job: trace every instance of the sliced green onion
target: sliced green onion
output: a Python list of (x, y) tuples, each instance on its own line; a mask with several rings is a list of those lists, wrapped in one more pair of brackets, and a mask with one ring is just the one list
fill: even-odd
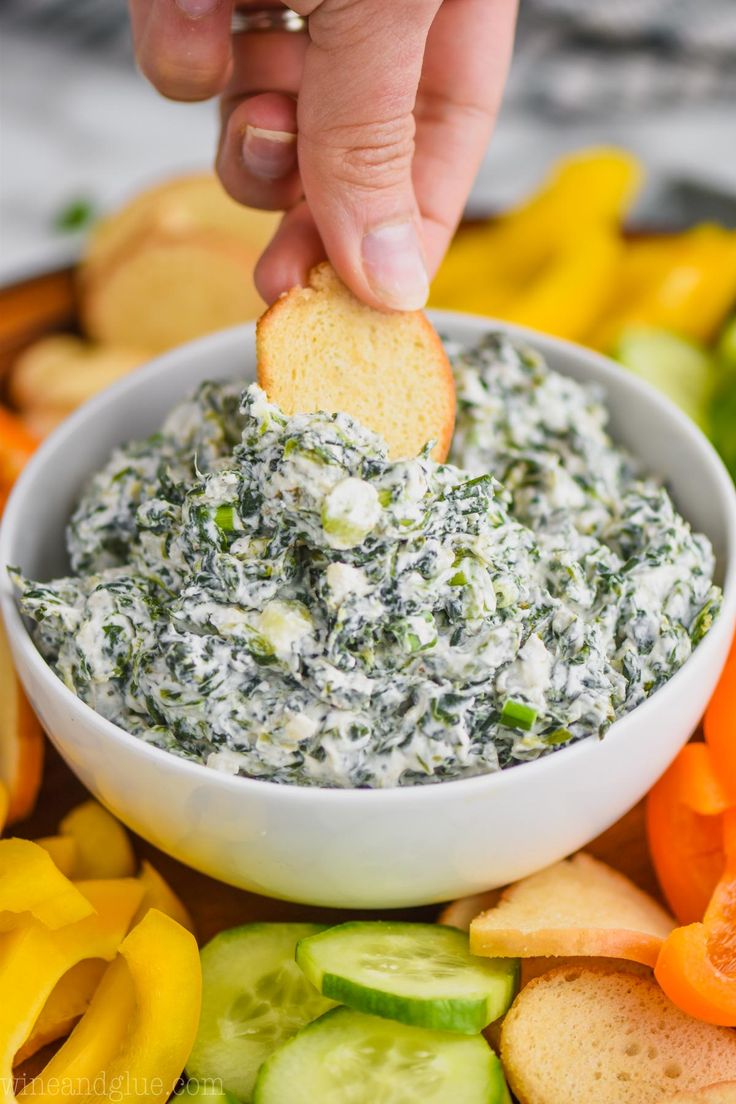
[(86, 198), (79, 197), (73, 200), (62, 207), (54, 216), (53, 225), (56, 230), (63, 232), (72, 232), (87, 226), (92, 220), (95, 213), (94, 204)]
[(718, 604), (710, 598), (697, 614), (692, 624), (690, 632), (691, 638), (694, 645), (698, 643), (710, 630), (713, 624), (714, 616), (718, 611)]
[(214, 520), (217, 526), (222, 530), (226, 532), (232, 532), (235, 528), (235, 507), (231, 504), (225, 504), (217, 507)]
[(507, 727), (520, 729), (526, 731), (531, 730), (538, 714), (538, 710), (520, 701), (513, 699), (507, 699), (503, 707), (500, 720), (501, 724)]
[(542, 737), (545, 743), (552, 746), (567, 743), (573, 738), (573, 734), (566, 728), (558, 728), (547, 734)]

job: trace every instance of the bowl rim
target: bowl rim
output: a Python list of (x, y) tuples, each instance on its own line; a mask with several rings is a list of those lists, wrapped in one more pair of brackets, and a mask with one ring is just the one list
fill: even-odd
[(573, 342), (500, 320), (460, 312), (429, 310), (427, 315), (438, 330), (468, 325), (478, 333), (499, 330), (538, 349), (546, 357), (551, 349), (559, 356), (590, 362), (615, 387), (625, 386), (635, 395), (643, 394), (693, 443), (710, 469), (714, 487), (730, 505), (726, 518), (726, 553), (723, 563), (723, 603), (714, 626), (679, 670), (648, 699), (612, 724), (601, 739), (591, 735), (545, 756), (503, 770), (456, 779), (381, 788), (341, 788), (295, 784), (229, 774), (152, 745), (100, 715), (71, 691), (38, 651), (20, 613), (7, 572), (7, 547), (11, 542), (25, 487), (60, 442), (74, 436), (97, 411), (115, 403), (118, 396), (138, 386), (142, 376), (166, 375), (175, 370), (183, 354), (207, 352), (215, 357), (220, 351), (252, 339), (256, 323), (249, 322), (209, 334), (160, 354), (84, 403), (41, 443), (13, 487), (0, 526), (0, 607), (10, 641), (59, 703), (80, 711), (101, 735), (128, 751), (148, 759), (151, 765), (188, 774), (192, 780), (225, 787), (247, 799), (248, 794), (271, 795), (293, 801), (367, 806), (378, 801), (422, 803), (443, 794), (469, 798), (479, 794), (491, 794), (499, 787), (566, 767), (573, 772), (577, 761), (593, 754), (603, 742), (622, 738), (627, 729), (657, 715), (665, 695), (672, 698), (694, 662), (705, 663), (704, 655), (717, 651), (722, 637), (736, 629), (736, 488), (719, 455), (703, 433), (673, 402), (646, 381), (622, 371), (616, 363), (601, 354)]

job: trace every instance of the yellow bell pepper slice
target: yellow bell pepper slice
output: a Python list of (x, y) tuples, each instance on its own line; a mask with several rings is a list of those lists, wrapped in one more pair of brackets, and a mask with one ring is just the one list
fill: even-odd
[(72, 879), (77, 876), (78, 859), (77, 854), (77, 844), (74, 838), (70, 836), (56, 835), (34, 839), (34, 842), (48, 853), (56, 866), (66, 877)]
[(608, 307), (608, 313), (615, 315), (620, 313), (641, 297), (653, 285), (661, 279), (690, 247), (689, 239), (691, 231), (683, 234), (641, 238), (626, 242)]
[(696, 341), (707, 343), (712, 340), (736, 302), (736, 231), (729, 231), (717, 226), (702, 225), (672, 241), (668, 250), (663, 243), (660, 250), (660, 265), (652, 263), (648, 282), (644, 278), (644, 263), (638, 275), (640, 283), (630, 283), (628, 293), (620, 293), (618, 304), (592, 336), (593, 344), (605, 350), (612, 348), (620, 332), (628, 326), (641, 324), (669, 330)]
[(13, 1102), (12, 1071), (15, 1055), (30, 1035), (47, 1000), (59, 980), (82, 959), (113, 958), (140, 903), (143, 889), (135, 879), (80, 883), (78, 890), (94, 911), (88, 916), (53, 932), (34, 919), (0, 937), (0, 991), (4, 998), (0, 1005), (0, 1101)]
[(28, 920), (29, 914), (45, 927), (54, 930), (81, 920), (93, 912), (93, 907), (85, 895), (61, 873), (46, 850), (34, 843), (24, 839), (12, 838), (0, 841), (0, 932), (7, 932)]
[(716, 236), (710, 235), (699, 240), (689, 260), (674, 266), (668, 274), (634, 310), (639, 319), (651, 317), (653, 324), (674, 330), (694, 340), (707, 343), (714, 338), (736, 301), (736, 232), (724, 231)]
[(143, 860), (138, 878), (144, 889), (143, 899), (137, 915), (134, 919), (134, 924), (140, 921), (149, 909), (156, 908), (194, 934), (196, 933), (192, 918), (186, 907), (164, 879), (148, 861)]
[(498, 221), (494, 244), (495, 249), (503, 258), (503, 269), (510, 275), (531, 276), (560, 250), (595, 226), (605, 226), (612, 230), (619, 227), (639, 185), (641, 174), (639, 166), (635, 159), (621, 150), (601, 148), (586, 150), (560, 161), (548, 184), (528, 202)]
[(18, 1099), (39, 1104), (58, 1104), (58, 1085), (65, 1085), (65, 1104), (101, 1104), (104, 1100), (121, 1104), (164, 1104), (173, 1090), (191, 1050), (198, 1026), (201, 996), (201, 970), (196, 940), (183, 927), (156, 909), (151, 909), (120, 945), (119, 954), (105, 974), (84, 1017), (38, 1077), (20, 1092)]
[[(578, 151), (560, 159), (550, 176), (545, 189), (547, 203), (553, 195), (557, 207), (564, 208), (564, 216), (571, 226), (595, 222), (622, 223), (642, 181), (642, 169), (639, 161), (633, 154), (621, 148), (612, 146), (592, 146)], [(521, 208), (517, 215), (533, 206), (531, 202)], [(537, 198), (537, 207), (544, 199), (544, 193)]]
[[(103, 1091), (106, 1086), (105, 1071), (122, 1049), (128, 1025), (132, 1024), (136, 1014), (136, 991), (131, 975), (124, 965), (124, 960), (119, 957), (107, 968), (98, 985), (88, 1009), (69, 1036), (38, 1075), (17, 1093), (17, 1101), (21, 1104), (58, 1104), (60, 1084), (68, 1088), (63, 1097), (64, 1104), (78, 1104), (83, 1098), (84, 1087), (93, 1085), (100, 1090), (100, 1096), (92, 1096), (92, 1100), (106, 1100)], [(148, 1094), (143, 1086), (138, 1099), (148, 1101)], [(118, 1095), (115, 1099), (120, 1103), (123, 1098)], [(76, 1095), (72, 1090), (72, 1085), (77, 1087)]]
[(526, 202), (495, 221), (462, 231), (452, 246), (433, 283), (430, 296), (430, 305), (506, 316), (505, 310), (512, 296), (516, 295), (579, 236), (584, 236), (591, 227), (604, 226), (612, 230), (620, 224), (640, 183), (641, 173), (638, 162), (625, 151), (603, 147), (584, 150), (560, 161), (548, 181)]
[(106, 960), (99, 958), (91, 958), (80, 961), (63, 975), (52, 990), (34, 1025), (31, 1033), (15, 1056), (15, 1066), (20, 1065), (45, 1046), (67, 1036), (86, 1011), (108, 965)]
[(432, 283), (429, 300), (429, 307), (463, 310), (472, 313), (497, 313), (516, 291), (520, 279), (501, 270), (503, 258), (496, 247), (497, 224), (488, 223), (461, 229), (451, 245)]
[(8, 792), (6, 786), (0, 781), (0, 834), (1, 834), (7, 821), (7, 817), (9, 802)]
[(136, 860), (128, 834), (119, 821), (96, 801), (91, 800), (81, 804), (69, 812), (60, 823), (61, 835), (70, 836), (76, 841), (78, 855), (76, 877), (95, 879), (133, 877), (136, 871)]
[(595, 227), (574, 239), (525, 291), (510, 303), (502, 316), (507, 320), (575, 341), (581, 340), (590, 329), (605, 306), (621, 255), (622, 248), (620, 240), (614, 231), (606, 227)]

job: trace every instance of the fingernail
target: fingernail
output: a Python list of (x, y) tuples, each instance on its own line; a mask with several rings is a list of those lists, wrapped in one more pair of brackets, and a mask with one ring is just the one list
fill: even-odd
[(198, 19), (211, 14), (220, 6), (221, 0), (176, 0), (177, 5), (184, 15), (192, 19)]
[(374, 293), (389, 307), (400, 310), (414, 310), (422, 308), (425, 304), (429, 293), (429, 280), (414, 222), (407, 221), (383, 226), (371, 231), (363, 237), (362, 254), (365, 273)]
[(296, 166), (296, 134), (284, 131), (270, 130), (248, 125), (243, 138), (242, 149), (242, 159), (245, 166), (252, 175), (269, 180), (274, 180), (284, 177)]

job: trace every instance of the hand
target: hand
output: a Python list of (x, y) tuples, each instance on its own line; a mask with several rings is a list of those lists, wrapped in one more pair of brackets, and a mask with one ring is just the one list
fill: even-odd
[(181, 100), (199, 100), (220, 93), (222, 128), (216, 167), (227, 192), (246, 205), (286, 211), (277, 233), (257, 265), (256, 283), (267, 302), (304, 278), (309, 268), (327, 254), (341, 277), (363, 301), (381, 308), (414, 309), (425, 305), (429, 283), (452, 237), (488, 142), (500, 101), (513, 41), (516, 0), (293, 0), (290, 7), (309, 19), (309, 34), (268, 33), (230, 36), (232, 0), (129, 0), (137, 56), (142, 70), (164, 95)]

